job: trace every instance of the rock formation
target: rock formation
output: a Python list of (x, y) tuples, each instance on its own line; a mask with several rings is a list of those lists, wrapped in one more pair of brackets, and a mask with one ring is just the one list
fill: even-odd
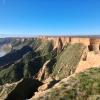
[(49, 77), (49, 73), (47, 69), (48, 69), (47, 66), (48, 68), (47, 64), (51, 61), (49, 60), (47, 61), (46, 61), (42, 68), (40, 70), (37, 77), (36, 78), (40, 81), (44, 80), (42, 79), (47, 79)]
[(97, 98), (100, 98), (100, 89), (99, 91), (100, 87), (99, 88), (100, 80), (99, 78), (100, 74), (100, 66), (99, 68), (95, 68), (87, 70), (81, 73), (75, 74), (73, 74), (68, 77), (63, 79), (52, 87), (52, 88), (49, 89), (41, 92), (39, 92), (33, 96), (30, 100), (100, 100)]
[[(65, 100), (66, 97), (69, 100), (82, 100), (81, 97), (86, 98), (83, 100), (89, 100), (87, 98), (91, 99), (92, 97), (89, 95), (94, 94), (98, 95), (99, 92), (100, 94), (100, 82), (99, 78), (100, 70), (100, 39), (96, 37), (77, 37), (55, 36), (38, 36), (40, 37), (28, 38), (14, 38), (10, 40), (9, 44), (6, 42), (1, 42), (0, 47), (1, 48), (5, 49), (10, 48), (12, 49), (9, 53), (2, 57), (0, 57), (0, 99), (5, 99), (5, 97), (9, 100), (23, 100), (31, 98), (33, 95), (33, 100)], [(95, 85), (95, 81), (96, 79), (96, 83)], [(10, 89), (11, 91), (8, 90)]]
[(43, 36), (39, 37), (41, 40), (50, 40), (48, 41), (52, 40), (54, 43), (54, 48), (57, 48), (62, 49), (63, 47), (64, 46), (69, 43), (73, 44), (76, 43), (80, 43), (85, 45), (89, 51), (91, 51), (95, 50), (99, 51), (100, 47), (100, 38), (94, 37), (65, 37), (67, 36), (63, 37), (65, 36), (57, 37), (52, 37), (44, 36), (42, 37)]

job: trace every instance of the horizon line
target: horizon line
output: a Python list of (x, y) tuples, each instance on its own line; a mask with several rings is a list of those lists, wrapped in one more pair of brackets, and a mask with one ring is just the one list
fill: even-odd
[(39, 35), (27, 36), (0, 36), (0, 38), (33, 38), (46, 37), (94, 37), (98, 38), (99, 37), (100, 39), (100, 35), (80, 35), (76, 34), (78, 35)]

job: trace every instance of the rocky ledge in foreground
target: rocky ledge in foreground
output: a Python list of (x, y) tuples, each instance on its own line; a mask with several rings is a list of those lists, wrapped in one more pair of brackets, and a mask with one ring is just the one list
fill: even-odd
[(45, 91), (42, 91), (41, 93), (41, 91), (35, 94), (35, 96), (34, 96), (29, 100), (100, 100), (100, 66), (99, 68), (95, 68), (89, 69), (84, 72), (78, 73), (79, 74), (74, 74), (70, 76), (67, 78), (62, 79), (61, 81), (57, 83), (54, 87)]
[(31, 98), (34, 93), (35, 92), (36, 92), (39, 86), (42, 85), (42, 82), (39, 81), (31, 78), (27, 78), (23, 79), (15, 83), (10, 84), (6, 84), (2, 86), (0, 86), (0, 100), (23, 100)]

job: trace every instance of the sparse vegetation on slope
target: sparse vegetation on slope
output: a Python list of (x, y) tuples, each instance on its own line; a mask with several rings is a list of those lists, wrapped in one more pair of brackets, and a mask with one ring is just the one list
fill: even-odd
[[(34, 77), (35, 74), (36, 76), (36, 72), (37, 74), (39, 70), (47, 60), (52, 58), (51, 51), (52, 49), (51, 42), (46, 41), (48, 42), (41, 41), (41, 44), (42, 45), (38, 44), (40, 41), (40, 40), (38, 41), (37, 39), (36, 41), (34, 40), (35, 43), (33, 43), (32, 39), (31, 41), (34, 47), (33, 46), (33, 51), (32, 49), (32, 45), (31, 47), (27, 46), (24, 46), (24, 48), (22, 44), (22, 48), (17, 50), (13, 51), (10, 53), (1, 58), (0, 62), (2, 63), (0, 63), (1, 65), (5, 65), (6, 66), (1, 66), (0, 69), (0, 84), (10, 83), (18, 81), (23, 78)], [(17, 46), (19, 46), (18, 44)]]
[(85, 48), (84, 45), (80, 44), (68, 44), (64, 49), (62, 52), (62, 54), (61, 52), (59, 56), (58, 54), (57, 61), (57, 62), (55, 66), (54, 65), (53, 75), (56, 76), (61, 79), (70, 75), (73, 73), (74, 73), (75, 70), (77, 65), (79, 62), (83, 52), (84, 48)]
[[(96, 98), (100, 93), (100, 79), (99, 81), (100, 68), (98, 68), (90, 69), (82, 73), (73, 75), (79, 63), (86, 46), (80, 43), (76, 43), (70, 44), (72, 43), (66, 43), (66, 45), (60, 44), (50, 40), (44, 39), (45, 40), (39, 39), (26, 39), (22, 38), (24, 39), (11, 39), (10, 41), (12, 48), (11, 52), (6, 55), (5, 56), (0, 58), (0, 94), (2, 98), (3, 96), (7, 97), (7, 100), (23, 100), (29, 98), (38, 90), (44, 90), (45, 95), (44, 95), (40, 93), (39, 97), (35, 99), (38, 100), (87, 100), (91, 100), (91, 98)], [(39, 83), (44, 84), (40, 87), (36, 86), (36, 81)], [(15, 83), (19, 82), (18, 84), (17, 84), (12, 85), (14, 81)], [(54, 80), (50, 83), (50, 78)], [(49, 80), (47, 83), (46, 84), (46, 80)], [(34, 89), (35, 85), (36, 87), (34, 92)], [(47, 91), (48, 88), (52, 88), (48, 90)], [(20, 82), (19, 81), (21, 80), (24, 80)], [(53, 85), (56, 84), (56, 86)], [(8, 86), (7, 87), (7, 88), (4, 87)], [(95, 96), (92, 95), (97, 95)]]
[[(67, 78), (64, 79), (58, 83), (52, 88), (48, 90), (43, 92), (43, 96), (41, 93), (40, 97), (32, 97), (34, 98), (30, 100), (91, 100), (90, 98), (94, 96), (98, 98), (98, 97), (100, 94), (100, 68), (94, 68), (92, 69), (88, 69), (87, 71), (83, 72), (80, 73), (72, 76), (67, 79)], [(97, 99), (92, 99), (95, 100), (99, 100)]]

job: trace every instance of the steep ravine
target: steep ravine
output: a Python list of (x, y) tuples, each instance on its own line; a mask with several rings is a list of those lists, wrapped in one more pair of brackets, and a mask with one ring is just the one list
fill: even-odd
[[(98, 95), (100, 91), (98, 90), (100, 85), (99, 83), (100, 81), (98, 77), (99, 77), (99, 66), (100, 65), (99, 60), (100, 56), (99, 45), (99, 39), (81, 38), (61, 37), (41, 37), (39, 38), (33, 38), (25, 39), (23, 38), (11, 39), (12, 48), (11, 52), (3, 57), (0, 58), (0, 100), (4, 100), (3, 96), (4, 97), (8, 100), (23, 100), (31, 98), (33, 96), (32, 100), (66, 100), (66, 98), (69, 100), (82, 100), (81, 97), (91, 100), (91, 96), (88, 95), (94, 94)], [(92, 86), (94, 90), (95, 91), (90, 92), (91, 88)], [(92, 67), (96, 67), (94, 66), (98, 67), (98, 68), (89, 69)], [(95, 85), (94, 80), (96, 80), (96, 84)], [(61, 91), (61, 95), (59, 94)], [(88, 83), (86, 81), (87, 79)], [(87, 71), (85, 70), (88, 69)]]

